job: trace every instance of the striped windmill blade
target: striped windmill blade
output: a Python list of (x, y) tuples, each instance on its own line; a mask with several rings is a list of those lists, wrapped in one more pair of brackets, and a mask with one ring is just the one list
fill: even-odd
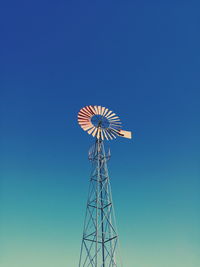
[(102, 115), (102, 116), (106, 117), (107, 112), (109, 111), (106, 107)]
[[(107, 119), (112, 119), (116, 114), (115, 113), (111, 113), (108, 117), (107, 115)], [(118, 116), (115, 118), (120, 118)]]
[(112, 125), (119, 125), (121, 128), (122, 124), (120, 121), (109, 121), (109, 124)]
[(93, 107), (94, 106), (89, 105), (91, 106), (88, 106), (88, 107), (92, 113), (94, 115), (95, 115), (95, 111)]
[(91, 118), (87, 115), (80, 113), (78, 114), (78, 118), (83, 119), (88, 119)]
[(88, 129), (88, 134), (92, 134), (92, 133), (95, 129), (94, 125), (89, 131)]
[(82, 118), (78, 117), (78, 122), (81, 122), (79, 123), (83, 122), (84, 124), (84, 122), (88, 123), (92, 123), (91, 122), (90, 118)]
[[(112, 115), (112, 116), (107, 119), (111, 120), (115, 120), (116, 118), (116, 120), (120, 118), (117, 116)], [(113, 118), (113, 116), (114, 116), (114, 117)]]
[(111, 137), (115, 139), (116, 137), (116, 135), (114, 131), (113, 131), (109, 128), (108, 127), (107, 131), (109, 134), (109, 135), (113, 136)]
[(81, 120), (85, 120), (90, 121), (90, 117), (81, 115), (78, 115), (78, 119)]
[(107, 119), (109, 116), (112, 112), (113, 111), (109, 111), (105, 116)]
[(85, 107), (84, 107), (79, 111), (79, 115), (81, 113), (87, 115), (89, 115), (85, 109)]
[(109, 119), (110, 122), (120, 122), (122, 121), (118, 118), (119, 119)]
[(79, 111), (78, 118), (87, 119), (91, 118), (90, 117), (90, 116), (84, 113), (80, 112)]
[(120, 133), (120, 129), (117, 129), (110, 127), (110, 131), (117, 136), (120, 136), (119, 131)]
[(82, 116), (83, 115), (78, 115), (78, 120), (85, 120), (89, 121), (90, 119), (90, 117)]
[(101, 106), (98, 106), (98, 114), (101, 115)]
[(103, 139), (110, 140), (115, 139), (117, 135), (122, 137), (131, 139), (132, 135), (130, 131), (126, 131), (121, 129), (122, 125), (119, 117), (112, 111), (104, 107), (96, 105), (90, 105), (83, 107), (78, 113), (78, 122), (81, 128), (89, 134), (90, 134), (98, 139), (105, 140)]
[(110, 123), (117, 124), (121, 124), (121, 123), (120, 119), (111, 120), (113, 119), (108, 119), (109, 123), (112, 124)]
[(93, 127), (93, 125), (89, 125), (87, 126), (82, 126), (82, 128), (86, 131), (87, 131)]
[(79, 122), (79, 125), (85, 127), (83, 126), (88, 126), (91, 125), (87, 122)]
[(108, 129), (105, 130), (107, 137), (108, 135), (108, 140), (112, 140), (113, 138), (111, 134), (109, 133)]
[(94, 105), (95, 115), (98, 115), (98, 108), (99, 107), (95, 106)]
[(102, 107), (101, 110), (101, 114), (99, 115), (102, 115), (102, 117), (105, 111), (105, 107)]
[(114, 128), (114, 129), (117, 128), (118, 129), (122, 127), (121, 122), (122, 121), (115, 121), (109, 120), (109, 127)]
[(86, 108), (90, 114), (90, 116), (93, 116), (94, 115), (94, 111), (92, 110), (90, 106), (86, 106)]
[(78, 123), (81, 124), (85, 124), (91, 122), (87, 120), (82, 120), (78, 119)]
[(90, 127), (88, 126), (93, 127), (93, 125), (86, 123), (80, 123), (80, 126), (83, 128)]
[(89, 116), (90, 118), (92, 114), (90, 111), (88, 111), (87, 107), (84, 107), (82, 110), (82, 112)]
[(108, 141), (109, 139), (107, 135), (106, 130), (102, 129), (104, 136)]
[(122, 127), (121, 123), (115, 123), (111, 122), (109, 126), (115, 128), (121, 128)]
[(95, 127), (95, 129), (92, 134), (93, 138), (94, 136), (95, 138), (98, 128)]

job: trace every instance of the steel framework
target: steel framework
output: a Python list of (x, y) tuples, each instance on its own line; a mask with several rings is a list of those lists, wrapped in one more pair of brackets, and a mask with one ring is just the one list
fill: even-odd
[(104, 145), (102, 140), (96, 138), (94, 146), (90, 149), (89, 154), (89, 158), (92, 163), (92, 169), (89, 188), (86, 211), (84, 224), (84, 228), (80, 254), (79, 267), (119, 267), (119, 263), (117, 263), (116, 257), (116, 253), (118, 241), (118, 236), (116, 231), (115, 222), (115, 218), (111, 191), (109, 175), (108, 176), (107, 162), (110, 157), (110, 152), (105, 153)]

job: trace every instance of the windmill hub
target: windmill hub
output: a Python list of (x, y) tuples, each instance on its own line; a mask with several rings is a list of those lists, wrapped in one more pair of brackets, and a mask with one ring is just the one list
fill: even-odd
[(105, 129), (109, 127), (109, 123), (108, 119), (104, 117), (101, 115), (93, 115), (91, 119), (92, 124), (96, 127), (101, 127)]

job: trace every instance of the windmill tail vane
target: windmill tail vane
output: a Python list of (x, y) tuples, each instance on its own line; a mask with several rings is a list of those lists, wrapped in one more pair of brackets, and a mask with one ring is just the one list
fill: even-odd
[(108, 171), (107, 163), (110, 158), (110, 149), (106, 154), (103, 140), (111, 140), (119, 136), (131, 139), (131, 132), (127, 131), (121, 130), (121, 122), (119, 118), (116, 114), (104, 107), (98, 106), (86, 106), (79, 111), (78, 116), (78, 122), (83, 130), (95, 137), (95, 143), (89, 151), (89, 159), (92, 164), (92, 169), (90, 177), (89, 188), (86, 210), (84, 223), (84, 227), (81, 246), (81, 250), (79, 262), (79, 267), (121, 267), (118, 250), (118, 235), (116, 229), (116, 225), (110, 182)]

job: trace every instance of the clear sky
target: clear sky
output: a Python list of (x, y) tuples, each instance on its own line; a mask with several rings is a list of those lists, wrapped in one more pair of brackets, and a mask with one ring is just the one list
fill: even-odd
[(90, 1), (63, 0), (51, 1), (17, 1), (7, 0), (0, 3), (0, 237), (0, 267), (77, 267), (79, 255), (90, 169), (90, 164), (87, 158), (88, 149), (95, 141), (77, 125), (77, 112), (85, 105), (100, 105), (108, 107), (120, 116), (125, 130), (134, 131), (134, 140), (119, 139), (108, 142), (112, 155), (109, 166), (124, 267), (200, 267), (200, 183), (199, 179), (200, 169), (200, 121), (200, 30), (199, 1)]

